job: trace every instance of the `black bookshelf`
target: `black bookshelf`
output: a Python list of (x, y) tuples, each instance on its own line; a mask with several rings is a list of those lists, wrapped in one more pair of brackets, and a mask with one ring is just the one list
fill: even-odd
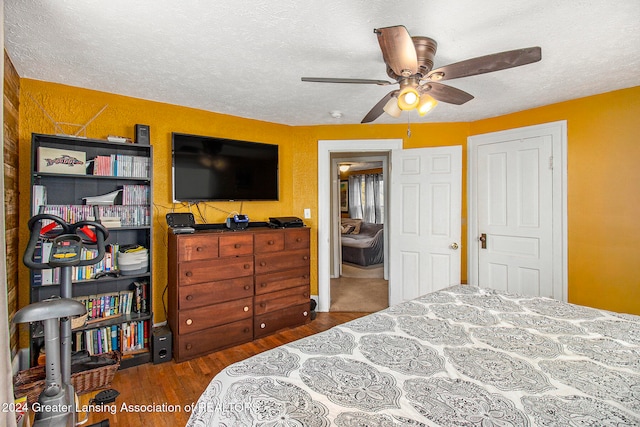
[[(149, 261), (146, 271), (136, 271), (129, 275), (107, 276), (96, 279), (91, 277), (74, 278), (72, 289), (73, 297), (78, 298), (111, 293), (122, 293), (130, 290), (136, 281), (147, 282), (146, 301), (146, 312), (111, 315), (103, 319), (95, 319), (72, 331), (74, 349), (76, 349), (76, 337), (101, 329), (114, 328), (120, 333), (122, 326), (136, 322), (143, 322), (142, 348), (122, 352), (122, 342), (117, 340), (112, 342), (121, 348), (108, 347), (101, 350), (120, 350), (123, 354), (121, 369), (151, 361), (151, 336), (153, 324), (152, 295), (153, 284), (152, 275), (152, 206), (153, 180), (152, 165), (153, 154), (151, 145), (113, 142), (104, 140), (65, 136), (37, 134), (33, 133), (31, 145), (31, 213), (38, 212), (38, 203), (34, 199), (34, 186), (43, 186), (46, 190), (45, 212), (55, 214), (72, 223), (84, 218), (72, 217), (68, 211), (73, 209), (80, 211), (88, 209), (85, 197), (95, 197), (126, 188), (140, 188), (147, 191), (146, 201), (134, 203), (130, 201), (123, 206), (123, 191), (113, 199), (114, 207), (102, 206), (112, 218), (119, 217), (121, 223), (111, 224), (105, 223), (110, 232), (106, 243), (122, 246), (140, 245), (147, 248)], [(60, 285), (50, 276), (44, 284), (40, 272), (30, 272), (30, 302), (36, 302), (60, 294)], [(69, 152), (74, 159), (81, 152), (82, 170), (75, 164), (72, 171), (58, 168), (52, 172), (44, 169), (41, 160), (43, 148), (49, 156), (51, 148), (55, 154)], [(36, 364), (43, 342), (38, 323), (31, 326), (31, 364)], [(112, 169), (94, 171), (99, 156), (113, 158)], [(62, 212), (46, 211), (55, 208)], [(84, 215), (75, 211), (72, 215)]]

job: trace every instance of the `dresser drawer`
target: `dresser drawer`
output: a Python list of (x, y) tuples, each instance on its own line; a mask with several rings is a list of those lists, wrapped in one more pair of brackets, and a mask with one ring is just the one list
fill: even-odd
[(253, 253), (253, 234), (244, 234), (241, 231), (236, 233), (224, 234), (219, 237), (219, 257), (226, 257), (233, 256), (252, 255)]
[(283, 232), (275, 232), (256, 233), (254, 239), (255, 253), (264, 253), (282, 251), (285, 249), (285, 237)]
[(262, 337), (273, 333), (281, 329), (288, 327), (297, 326), (306, 323), (309, 319), (309, 312), (310, 306), (308, 301), (307, 303), (262, 315), (256, 316), (254, 323), (254, 338)]
[(181, 310), (178, 315), (178, 329), (177, 333), (181, 334), (190, 333), (201, 330), (251, 317), (253, 316), (253, 298), (245, 298), (241, 299), (188, 310)]
[(279, 272), (257, 275), (255, 279), (255, 294), (258, 295), (303, 285), (310, 286), (310, 270), (308, 266), (289, 270), (279, 271)]
[(187, 286), (180, 286), (178, 289), (178, 309), (181, 310), (189, 309), (236, 299), (251, 297), (254, 292), (253, 278), (250, 276), (245, 277), (215, 282), (208, 282)]
[(285, 241), (285, 250), (292, 250), (308, 248), (310, 247), (310, 234), (309, 229), (305, 228), (299, 229), (289, 229), (286, 234)]
[(190, 261), (194, 261), (214, 258), (218, 258), (219, 253), (218, 244), (218, 237), (211, 234), (205, 234), (201, 235), (195, 234), (194, 235), (180, 236), (177, 239), (178, 262)]
[(309, 264), (310, 254), (309, 249), (300, 249), (302, 250), (288, 251), (274, 253), (255, 255), (255, 270), (256, 274), (266, 273), (299, 267), (308, 266)]
[(258, 315), (286, 308), (292, 306), (306, 303), (310, 304), (310, 293), (308, 284), (298, 287), (286, 289), (257, 296), (254, 299), (254, 313)]
[(243, 257), (222, 258), (205, 261), (197, 261), (179, 264), (178, 269), (178, 285), (181, 286), (227, 279), (248, 276), (252, 276), (254, 271), (253, 264), (253, 256), (245, 256)]
[(251, 341), (253, 338), (253, 323), (252, 319), (246, 319), (235, 322), (193, 333), (185, 334), (175, 337), (173, 347), (174, 357), (177, 362), (181, 362), (203, 354), (209, 353), (224, 348)]

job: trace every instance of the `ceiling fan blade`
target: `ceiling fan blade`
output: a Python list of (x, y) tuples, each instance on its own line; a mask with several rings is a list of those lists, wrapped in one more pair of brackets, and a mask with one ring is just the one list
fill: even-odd
[(385, 63), (391, 68), (396, 75), (407, 77), (417, 73), (418, 69), (418, 61), (415, 47), (410, 35), (404, 26), (394, 26), (390, 27), (380, 28), (375, 30)]
[(454, 79), (503, 70), (536, 62), (541, 60), (541, 47), (530, 47), (516, 50), (502, 52), (474, 58), (445, 66), (431, 71), (427, 74), (426, 79), (437, 81)]
[(381, 99), (367, 114), (362, 120), (361, 123), (367, 123), (371, 122), (375, 120), (384, 113), (384, 107), (389, 100), (394, 97), (394, 96), (399, 91), (395, 90), (390, 92)]
[(418, 91), (421, 93), (426, 93), (430, 95), (434, 98), (439, 101), (457, 105), (461, 105), (473, 99), (473, 95), (456, 88), (435, 82), (430, 82), (423, 85), (419, 86)]
[(340, 78), (333, 78), (311, 77), (303, 77), (300, 79), (304, 82), (309, 82), (332, 83), (339, 83), (362, 84), (367, 84), (386, 85), (395, 84), (395, 82), (391, 82), (383, 80), (367, 79)]

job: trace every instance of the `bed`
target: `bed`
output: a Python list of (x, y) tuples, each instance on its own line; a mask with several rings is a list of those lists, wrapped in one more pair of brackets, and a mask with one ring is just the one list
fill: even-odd
[(351, 220), (351, 222), (344, 222), (348, 220), (344, 219), (342, 221), (341, 245), (342, 251), (342, 261), (364, 267), (382, 264), (384, 260), (383, 224), (366, 223), (359, 220)]
[(326, 331), (265, 352), (229, 366), (213, 378), (195, 406), (187, 426), (453, 426), (640, 426), (640, 317), (610, 312), (559, 302), (553, 299), (512, 295), (488, 289), (461, 285), (444, 289), (332, 328)]

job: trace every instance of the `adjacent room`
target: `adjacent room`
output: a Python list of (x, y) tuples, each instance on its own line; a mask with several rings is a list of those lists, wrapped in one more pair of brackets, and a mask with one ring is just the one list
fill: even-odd
[(640, 278), (640, 167), (640, 3), (635, 0), (541, 1), (530, 4), (500, 0), (439, 2), (411, 0), (397, 4), (380, 1), (235, 2), (97, 1), (76, 2), (3, 2), (3, 226), (1, 346), (3, 426), (110, 425), (114, 426), (395, 425), (567, 425), (584, 419), (595, 425), (640, 425)]

